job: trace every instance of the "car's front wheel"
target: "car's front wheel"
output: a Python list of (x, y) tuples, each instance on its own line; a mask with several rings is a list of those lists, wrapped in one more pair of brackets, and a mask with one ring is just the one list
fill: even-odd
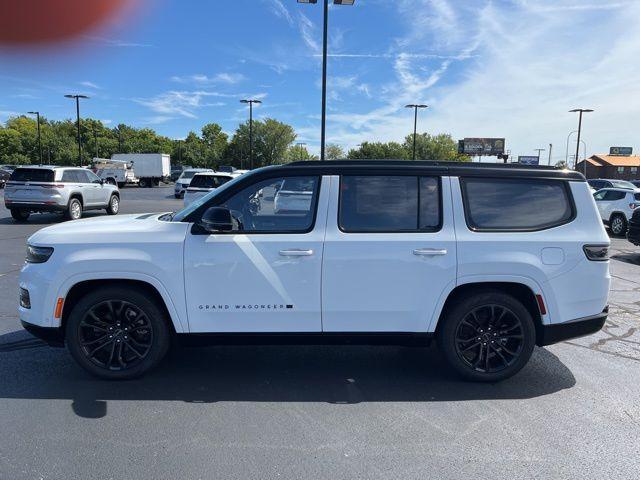
[(86, 370), (92, 374), (105, 379), (118, 380), (139, 377), (156, 366), (167, 352), (170, 341), (170, 333), (167, 320), (164, 313), (149, 297), (143, 290), (134, 288), (109, 287), (86, 294), (73, 308), (66, 326), (65, 338), (68, 349), (75, 360)]
[(116, 215), (119, 211), (119, 197), (115, 194), (110, 197), (109, 203), (106, 210), (109, 215)]
[(17, 221), (22, 222), (26, 221), (29, 217), (30, 216), (30, 212), (26, 210), (14, 208), (10, 209), (10, 210), (12, 218)]
[(510, 295), (494, 290), (487, 290), (464, 298), (449, 310), (438, 329), (437, 339), (440, 348), (449, 364), (463, 377), (475, 381), (496, 382), (510, 377), (523, 368), (528, 361), (534, 349), (536, 334), (532, 316), (519, 300)]

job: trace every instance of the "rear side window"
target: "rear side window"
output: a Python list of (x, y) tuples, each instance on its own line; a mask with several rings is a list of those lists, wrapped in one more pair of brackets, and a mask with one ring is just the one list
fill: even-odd
[(485, 231), (534, 231), (561, 225), (572, 220), (574, 213), (573, 205), (566, 182), (549, 180), (527, 179), (505, 179), (467, 178), (461, 180), (462, 184), (467, 224), (472, 230)]
[(399, 176), (342, 176), (340, 190), (339, 223), (340, 229), (345, 232), (415, 232), (440, 230), (441, 223), (440, 180), (435, 177)]
[(607, 191), (604, 197), (605, 202), (606, 201), (615, 201), (623, 199), (626, 195), (626, 192), (622, 192), (613, 190), (608, 190), (610, 191)]
[(190, 183), (190, 187), (203, 188), (217, 188), (232, 179), (226, 176), (200, 175), (195, 175)]
[(22, 168), (18, 168), (12, 172), (10, 177), (10, 181), (25, 182), (29, 181), (34, 182), (47, 182), (49, 183), (54, 181), (54, 171), (46, 169)]
[(64, 170), (62, 176), (61, 181), (67, 183), (79, 183), (84, 181), (79, 178), (78, 173), (76, 170)]

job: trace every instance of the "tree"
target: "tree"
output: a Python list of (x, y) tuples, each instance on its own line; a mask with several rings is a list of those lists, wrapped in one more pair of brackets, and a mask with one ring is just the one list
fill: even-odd
[(396, 142), (380, 143), (382, 142), (363, 142), (358, 149), (353, 149), (349, 151), (348, 156), (349, 159), (409, 159), (409, 154), (405, 148), (400, 144)]
[[(445, 134), (431, 135), (427, 133), (417, 134), (416, 143), (416, 159), (421, 160), (458, 161), (470, 161), (469, 157), (458, 153), (458, 145), (449, 134)], [(403, 147), (410, 153), (408, 158), (413, 158), (413, 134), (406, 137)]]
[[(275, 164), (286, 163), (289, 146), (295, 141), (296, 137), (293, 127), (268, 117), (263, 121), (253, 121), (253, 168)], [(249, 167), (250, 146), (249, 137), (249, 121), (239, 126), (228, 146), (225, 157), (233, 166)]]
[(342, 147), (338, 145), (334, 144), (330, 144), (326, 146), (325, 156), (326, 160), (337, 160), (345, 158), (345, 153)]
[(317, 160), (319, 158), (316, 156), (311, 154), (304, 145), (293, 145), (288, 148), (286, 156), (286, 162), (282, 162), (285, 163), (297, 161)]

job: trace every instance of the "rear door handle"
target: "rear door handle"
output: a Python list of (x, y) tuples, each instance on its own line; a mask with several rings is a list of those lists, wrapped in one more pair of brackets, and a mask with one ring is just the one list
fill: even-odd
[(413, 254), (419, 256), (439, 256), (446, 255), (448, 250), (444, 249), (443, 249), (421, 248), (423, 249), (417, 249), (413, 250)]
[(288, 249), (286, 250), (280, 250), (280, 252), (279, 252), (281, 256), (309, 256), (313, 255), (313, 250), (307, 249), (309, 250), (301, 249)]

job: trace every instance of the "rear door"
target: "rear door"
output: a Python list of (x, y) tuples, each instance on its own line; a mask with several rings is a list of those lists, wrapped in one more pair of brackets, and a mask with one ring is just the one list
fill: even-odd
[(451, 209), (450, 181), (448, 177), (407, 175), (345, 175), (332, 177), (332, 192), (328, 217), (322, 278), (323, 332), (427, 332), (435, 309), (444, 292), (453, 288), (456, 278), (456, 255), (455, 234)]

